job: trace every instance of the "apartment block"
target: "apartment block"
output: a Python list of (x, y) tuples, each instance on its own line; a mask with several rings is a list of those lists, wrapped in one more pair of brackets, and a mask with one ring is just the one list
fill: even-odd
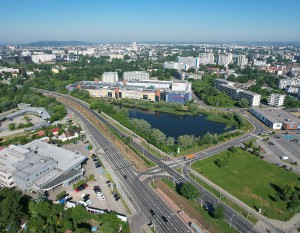
[(225, 93), (230, 97), (235, 100), (239, 100), (242, 98), (244, 98), (248, 100), (250, 106), (258, 106), (260, 105), (261, 95), (260, 95), (256, 93), (241, 89), (235, 86), (235, 83), (233, 82), (228, 81), (224, 79), (215, 79), (214, 82), (215, 87), (221, 91)]
[(285, 95), (284, 95), (273, 93), (274, 94), (270, 94), (268, 100), (268, 104), (272, 106), (277, 106), (275, 107), (283, 106), (285, 98)]
[(202, 64), (214, 64), (214, 54), (212, 53), (200, 53), (199, 56), (199, 63)]

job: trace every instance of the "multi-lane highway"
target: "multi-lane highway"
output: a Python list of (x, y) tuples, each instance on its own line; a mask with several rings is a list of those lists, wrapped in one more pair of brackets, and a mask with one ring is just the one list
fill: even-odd
[[(189, 230), (167, 206), (159, 198), (158, 200), (149, 187), (145, 187), (133, 172), (131, 167), (123, 157), (116, 147), (108, 140), (88, 121), (77, 111), (73, 109), (90, 131), (95, 139), (103, 149), (107, 150), (107, 157), (115, 167), (124, 164), (123, 168), (117, 170), (120, 177), (126, 175), (127, 177), (126, 182), (137, 198), (142, 212), (146, 216), (150, 215), (149, 210), (152, 209), (156, 211), (158, 232), (184, 232), (188, 232)], [(201, 191), (201, 199), (198, 200), (199, 203), (208, 203), (214, 206), (221, 204), (224, 206), (224, 212), (226, 221), (241, 232), (261, 232), (253, 226), (254, 225), (226, 204), (189, 178), (188, 172), (186, 166), (185, 173), (187, 179), (178, 173), (164, 162), (150, 153), (150, 152), (134, 141), (130, 144), (139, 151), (143, 151), (146, 156), (171, 176), (175, 182), (180, 183), (192, 182)], [(234, 145), (238, 144), (242, 141), (250, 140), (263, 131), (262, 127), (255, 121), (250, 118), (249, 119), (255, 126), (255, 131), (251, 134), (245, 135), (239, 138), (223, 144), (206, 151), (205, 154), (201, 153), (197, 153), (197, 159), (210, 156), (228, 148)], [(127, 136), (100, 115), (89, 108), (87, 104), (79, 100), (69, 96), (55, 93), (51, 93), (52, 95), (61, 96), (74, 102), (79, 106), (92, 114), (122, 137), (129, 137)], [(164, 215), (170, 219), (169, 223), (164, 223), (160, 216)]]
[[(160, 199), (155, 195), (153, 190), (139, 180), (136, 175), (133, 171), (132, 166), (123, 156), (115, 146), (92, 124), (78, 111), (72, 107), (68, 106), (69, 109), (77, 115), (86, 127), (97, 143), (105, 150), (106, 158), (110, 163), (114, 169), (119, 178), (127, 189), (133, 199), (139, 207), (141, 212), (150, 220), (155, 220), (155, 224), (157, 232), (164, 232), (168, 233), (181, 232), (191, 232), (187, 225), (183, 223), (179, 217), (175, 215), (173, 211), (169, 208), (165, 202)], [(162, 216), (165, 216), (168, 220), (167, 224), (162, 220)], [(149, 212), (152, 208), (155, 212), (155, 216), (152, 216), (150, 212)]]

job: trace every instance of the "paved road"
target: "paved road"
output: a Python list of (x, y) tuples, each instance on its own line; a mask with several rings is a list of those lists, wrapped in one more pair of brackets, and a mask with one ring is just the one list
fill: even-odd
[[(134, 200), (138, 205), (141, 211), (148, 219), (151, 214), (150, 214), (149, 210), (152, 209), (156, 212), (155, 220), (157, 232), (190, 232), (190, 230), (174, 213), (163, 201), (158, 198), (151, 188), (141, 182), (137, 177), (133, 170), (132, 166), (124, 157), (114, 145), (96, 129), (96, 127), (92, 124), (79, 112), (73, 108), (69, 107), (81, 120), (85, 125), (93, 137), (96, 142), (103, 148), (106, 154), (106, 159), (110, 161), (110, 164), (117, 174), (120, 180), (122, 180)], [(165, 224), (161, 217), (163, 215), (167, 217), (169, 222)], [(128, 176), (125, 180), (124, 175)]]
[[(140, 181), (132, 171), (131, 167), (116, 148), (102, 135), (84, 118), (82, 120), (86, 125), (90, 124), (89, 128), (95, 138), (102, 148), (108, 151), (109, 158), (121, 176), (125, 174), (128, 175), (127, 182), (133, 192), (132, 195), (136, 195), (140, 202), (140, 207), (143, 213), (147, 216), (150, 208), (155, 209), (160, 215), (164, 214), (169, 217), (173, 214), (171, 210), (166, 205), (156, 198), (151, 189), (144, 187)], [(187, 179), (183, 177), (172, 168), (167, 165), (162, 161), (153, 155), (147, 150), (134, 141), (132, 141), (132, 146), (142, 152), (152, 161), (165, 171), (171, 175), (176, 183), (181, 183), (192, 182), (197, 187), (198, 187), (201, 193), (201, 199), (197, 200), (200, 204), (205, 203), (209, 203), (215, 206), (221, 203), (224, 207), (225, 220), (230, 224), (241, 232), (249, 232), (258, 233), (260, 231), (254, 227), (252, 223), (251, 223), (237, 212), (192, 180), (188, 175), (186, 169), (185, 172)], [(263, 129), (260, 124), (250, 118), (250, 117), (246, 116), (255, 126), (255, 131), (251, 134), (245, 135), (238, 139), (236, 139), (206, 151), (206, 153), (197, 153), (197, 159), (207, 157), (220, 152), (232, 146), (253, 138), (257, 135), (262, 133)], [(179, 221), (177, 217), (169, 219), (175, 222), (164, 224), (161, 219), (157, 219), (158, 227), (160, 227), (163, 232), (167, 232), (182, 229), (177, 232), (188, 232), (187, 228), (182, 230), (183, 223)], [(77, 102), (77, 104), (89, 111), (120, 135), (121, 136), (126, 137), (128, 136), (124, 134), (98, 114), (89, 108), (87, 104), (68, 96), (63, 96)], [(167, 210), (167, 214), (163, 212)]]

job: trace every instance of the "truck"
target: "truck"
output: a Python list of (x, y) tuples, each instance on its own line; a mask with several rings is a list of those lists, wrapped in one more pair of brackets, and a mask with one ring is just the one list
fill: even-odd
[(184, 159), (185, 161), (193, 159), (196, 157), (195, 154), (191, 154), (184, 157)]

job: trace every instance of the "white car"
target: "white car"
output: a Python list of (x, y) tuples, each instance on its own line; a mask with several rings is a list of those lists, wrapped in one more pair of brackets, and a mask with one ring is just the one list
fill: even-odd
[(100, 200), (105, 200), (104, 196), (103, 198), (97, 198)]

